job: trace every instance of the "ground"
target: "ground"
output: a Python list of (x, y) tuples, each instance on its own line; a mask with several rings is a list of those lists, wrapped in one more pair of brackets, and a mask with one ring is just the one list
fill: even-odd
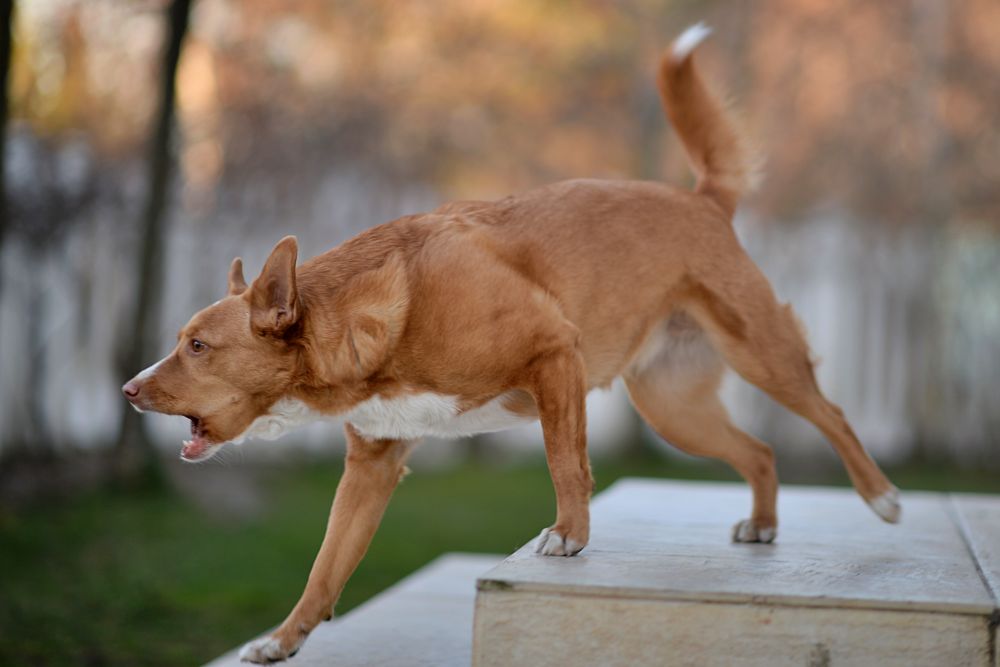
[[(136, 494), (104, 492), (0, 515), (0, 665), (29, 665), (186, 665), (204, 662), (280, 621), (301, 591), (320, 540), (340, 467), (325, 464), (265, 470), (255, 482), (264, 495), (266, 510), (236, 520), (232, 514), (218, 513), (168, 490)], [(346, 589), (336, 611), (345, 612), (446, 551), (510, 553), (550, 523), (554, 512), (552, 490), (543, 463), (509, 468), (470, 464), (444, 472), (417, 472), (406, 478), (397, 492), (369, 552)], [(599, 490), (623, 475), (734, 480), (732, 473), (718, 465), (643, 459), (627, 463), (595, 463), (594, 470)], [(1000, 492), (1000, 478), (996, 474), (959, 472), (941, 468), (920, 467), (889, 472), (900, 487)], [(843, 483), (844, 479), (794, 479), (790, 481)]]

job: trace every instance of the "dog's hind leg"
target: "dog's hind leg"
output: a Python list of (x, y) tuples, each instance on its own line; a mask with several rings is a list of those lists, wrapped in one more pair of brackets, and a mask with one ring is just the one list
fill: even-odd
[(648, 424), (669, 443), (690, 454), (719, 459), (731, 465), (749, 484), (754, 495), (751, 518), (740, 521), (733, 528), (732, 539), (739, 542), (772, 542), (777, 534), (776, 499), (778, 484), (772, 449), (767, 445), (732, 425), (725, 408), (716, 395), (725, 366), (700, 331), (664, 346), (657, 355), (634, 363), (624, 376), (632, 403)]
[(878, 515), (887, 522), (897, 522), (900, 515), (898, 492), (862, 446), (840, 409), (824, 397), (815, 380), (813, 364), (801, 325), (789, 306), (778, 303), (766, 279), (745, 255), (730, 259), (726, 272), (706, 272), (692, 279), (684, 299), (684, 306), (705, 330), (729, 365), (745, 379), (760, 388), (784, 406), (812, 422), (829, 440), (842, 460), (857, 491)]
[(378, 526), (393, 491), (405, 472), (405, 463), (413, 443), (393, 440), (370, 440), (363, 438), (349, 425), (344, 428), (347, 436), (347, 452), (344, 472), (339, 483), (329, 518), (327, 530), (300, 600), (283, 623), (270, 635), (249, 643), (240, 652), (241, 661), (267, 663), (285, 659), (295, 653), (318, 622), (331, 619), (333, 608), (346, 582), (362, 558)]

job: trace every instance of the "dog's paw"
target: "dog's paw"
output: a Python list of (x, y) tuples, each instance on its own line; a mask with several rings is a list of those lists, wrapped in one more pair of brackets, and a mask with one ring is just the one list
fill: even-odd
[(751, 518), (740, 521), (734, 525), (732, 533), (732, 541), (739, 543), (772, 543), (776, 537), (776, 527), (772, 526), (764, 527), (758, 527)]
[(876, 514), (885, 521), (889, 523), (898, 523), (901, 516), (900, 492), (893, 486), (889, 490), (869, 501), (869, 505)]
[(239, 651), (239, 657), (242, 662), (265, 664), (284, 660), (295, 655), (298, 650), (297, 646), (290, 649), (284, 649), (278, 639), (272, 636), (266, 636), (248, 643)]
[(535, 553), (550, 556), (572, 556), (577, 554), (584, 548), (585, 544), (564, 536), (553, 528), (546, 528), (540, 534), (535, 543)]

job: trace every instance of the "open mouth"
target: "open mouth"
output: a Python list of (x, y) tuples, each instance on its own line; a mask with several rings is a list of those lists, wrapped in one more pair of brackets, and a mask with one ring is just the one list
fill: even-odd
[(209, 457), (213, 452), (215, 447), (207, 438), (203, 420), (194, 416), (186, 415), (190, 422), (191, 439), (183, 442), (181, 453), (181, 459), (191, 462), (198, 461)]

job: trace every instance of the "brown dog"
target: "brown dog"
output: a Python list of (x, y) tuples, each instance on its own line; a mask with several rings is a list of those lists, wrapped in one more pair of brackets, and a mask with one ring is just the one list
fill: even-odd
[(730, 224), (735, 208), (752, 175), (748, 157), (723, 108), (703, 85), (689, 55), (709, 31), (700, 25), (685, 31), (662, 61), (659, 83), (665, 107), (700, 177), (694, 193), (651, 182), (567, 181), (494, 202), (464, 201), (378, 226), (297, 267), (297, 240), (287, 236), (276, 245), (257, 280), (247, 287), (239, 258), (230, 268), (228, 296), (195, 315), (180, 333), (173, 353), (122, 387), (129, 401), (139, 409), (189, 416), (193, 433), (180, 455), (190, 462), (210, 457), (221, 445), (252, 435), (274, 438), (300, 422), (336, 415), (345, 417), (348, 450), (326, 534), (300, 601), (275, 633), (246, 645), (240, 657), (258, 663), (292, 656), (318, 622), (329, 618), (343, 586), (367, 549), (414, 442), (423, 436), (463, 436), (539, 418), (557, 501), (557, 520), (539, 536), (535, 550), (543, 555), (573, 556), (587, 545), (592, 481), (585, 443), (585, 394), (623, 376), (636, 409), (661, 436), (687, 452), (727, 460), (754, 490), (752, 516), (734, 526), (734, 541), (769, 542), (775, 538), (777, 482), (771, 448), (733, 426), (716, 394), (725, 363), (791, 410), (813, 422), (834, 445), (859, 493), (886, 522), (899, 520), (898, 492), (861, 446), (841, 412), (818, 389), (806, 343), (791, 309), (777, 301), (767, 281), (741, 248)]

